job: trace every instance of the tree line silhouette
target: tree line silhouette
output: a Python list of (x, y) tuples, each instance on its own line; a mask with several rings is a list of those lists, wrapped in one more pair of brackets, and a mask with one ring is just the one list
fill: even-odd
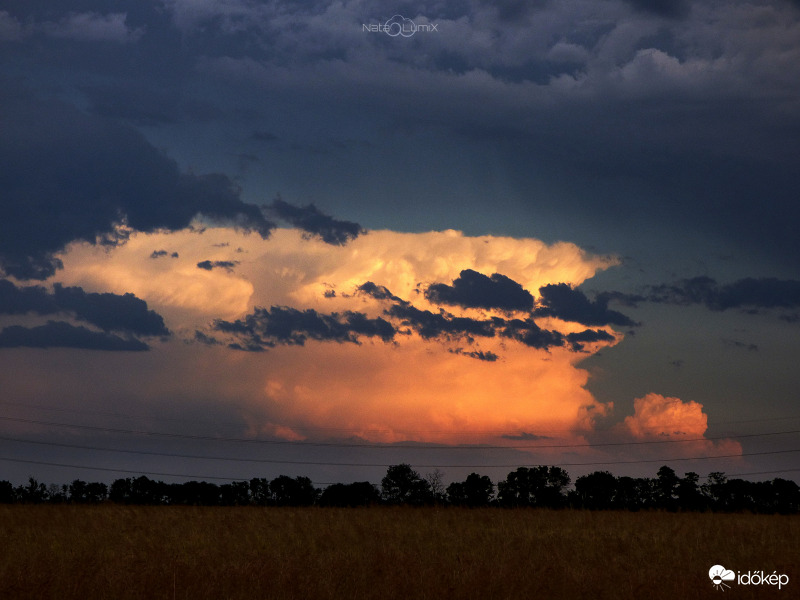
[(69, 484), (48, 486), (31, 477), (27, 484), (15, 487), (8, 481), (0, 481), (0, 503), (68, 503), (79, 504), (110, 503), (148, 505), (257, 506), (325, 506), (348, 507), (379, 505), (447, 505), (469, 507), (535, 507), (604, 510), (611, 509), (632, 511), (654, 509), (674, 511), (747, 511), (759, 513), (800, 513), (800, 487), (793, 481), (779, 478), (761, 482), (727, 478), (723, 472), (711, 472), (706, 483), (700, 484), (698, 474), (690, 471), (681, 478), (669, 466), (662, 466), (653, 478), (617, 477), (607, 471), (597, 471), (577, 478), (570, 489), (571, 478), (564, 469), (554, 466), (519, 467), (495, 485), (488, 476), (472, 473), (463, 481), (444, 485), (442, 473), (437, 470), (423, 477), (406, 463), (388, 467), (379, 487), (369, 482), (337, 483), (321, 489), (316, 488), (308, 477), (279, 476), (271, 480), (255, 478), (218, 485), (204, 481), (166, 483), (143, 476), (115, 480), (112, 484), (75, 480)]

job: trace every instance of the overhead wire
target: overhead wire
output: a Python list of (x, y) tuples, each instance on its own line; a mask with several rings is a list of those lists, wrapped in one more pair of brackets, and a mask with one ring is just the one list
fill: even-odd
[(173, 433), (66, 423), (11, 417), (0, 417), (0, 420), (23, 423), (102, 432), (199, 441), (231, 442), (262, 445), (288, 445), (299, 447), (377, 448), (386, 449), (445, 450), (481, 450), (504, 449), (553, 449), (606, 447), (714, 441), (718, 440), (751, 438), (781, 435), (798, 434), (800, 430), (795, 430), (726, 436), (712, 436), (700, 438), (691, 438), (613, 442), (602, 442), (582, 444), (513, 444), (493, 445), (481, 444), (459, 445), (433, 445), (421, 443), (325, 442), (317, 441), (271, 440), (262, 439)]
[[(143, 419), (168, 422), (178, 422), (190, 424), (221, 425), (241, 426), (243, 422), (226, 422), (147, 415), (143, 414), (135, 415), (116, 412), (80, 409), (70, 407), (56, 406), (7, 401), (0, 401), (0, 406), (10, 406), (60, 412), (116, 417), (123, 419)], [(734, 424), (781, 421), (788, 421), (800, 419), (800, 415), (790, 415), (790, 416), (717, 421), (712, 422), (714, 426)], [(312, 431), (350, 433), (355, 434), (362, 433), (364, 429), (341, 427), (331, 427), (296, 425), (292, 425), (292, 429), (300, 431)], [(509, 429), (479, 429), (471, 430), (461, 429), (458, 433), (467, 434), (485, 435), (498, 434), (509, 434)], [(405, 434), (431, 434), (450, 433), (450, 430), (432, 429), (404, 430)], [(556, 433), (570, 433), (574, 430), (566, 429), (537, 429), (539, 434)], [(370, 427), (367, 431), (393, 431), (389, 428)], [(609, 431), (606, 429), (596, 429), (595, 432)]]

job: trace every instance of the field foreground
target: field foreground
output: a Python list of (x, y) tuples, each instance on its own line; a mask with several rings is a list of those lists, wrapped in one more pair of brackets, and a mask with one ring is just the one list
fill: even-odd
[(335, 509), (313, 508), (82, 506), (16, 506), (0, 506), (0, 598), (118, 599), (277, 598), (403, 598), (472, 598), (484, 600), (509, 598), (686, 598), (721, 597), (708, 578), (708, 568), (719, 563), (731, 570), (786, 573), (791, 580), (786, 587), (734, 585), (724, 597), (737, 598), (794, 597), (800, 587), (800, 516), (641, 512), (637, 513), (535, 510), (404, 508)]

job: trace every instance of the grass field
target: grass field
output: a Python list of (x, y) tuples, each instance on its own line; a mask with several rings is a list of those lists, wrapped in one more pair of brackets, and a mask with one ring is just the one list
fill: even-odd
[(323, 598), (470, 598), (486, 600), (508, 598), (685, 598), (720, 597), (708, 578), (708, 568), (717, 563), (734, 570), (759, 570), (789, 574), (790, 584), (779, 591), (773, 586), (734, 586), (724, 597), (734, 598), (795, 597), (800, 585), (800, 517), (724, 514), (428, 508), (385, 508), (356, 509), (221, 507), (36, 506), (0, 505), (0, 598), (73, 599)]

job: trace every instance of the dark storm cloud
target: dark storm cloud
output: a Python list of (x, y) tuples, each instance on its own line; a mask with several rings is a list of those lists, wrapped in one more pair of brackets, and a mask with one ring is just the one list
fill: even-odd
[(147, 303), (132, 294), (119, 295), (111, 293), (89, 293), (78, 287), (65, 287), (55, 283), (52, 294), (40, 286), (18, 287), (8, 280), (0, 280), (0, 314), (19, 315), (29, 313), (48, 315), (63, 313), (69, 314), (80, 320), (94, 325), (106, 331), (118, 331), (147, 336), (165, 336), (170, 334), (161, 315), (147, 308)]
[[(425, 339), (442, 339), (463, 338), (470, 342), (475, 337), (491, 338), (497, 336), (512, 339), (532, 348), (546, 350), (552, 347), (564, 347), (567, 343), (572, 350), (578, 352), (583, 350), (584, 344), (601, 341), (613, 341), (614, 337), (606, 331), (586, 330), (582, 332), (565, 335), (557, 331), (543, 329), (534, 322), (535, 311), (526, 318), (507, 319), (496, 317), (481, 319), (455, 316), (441, 309), (438, 313), (418, 308), (394, 295), (385, 286), (378, 286), (371, 282), (367, 282), (358, 288), (359, 291), (380, 300), (393, 302), (391, 306), (384, 310), (384, 314), (399, 321), (401, 327), (409, 328)], [(496, 360), (497, 356), (492, 353), (480, 356), (484, 353), (478, 352), (469, 355), (482, 360)], [(614, 311), (608, 311), (604, 314), (617, 315)], [(455, 353), (466, 353), (459, 349)]]
[(399, 303), (405, 302), (399, 297), (394, 295), (384, 286), (378, 285), (370, 281), (368, 281), (357, 288), (357, 291), (368, 295), (378, 300), (392, 300)]
[(480, 0), (479, 4), (495, 11), (499, 21), (510, 24), (524, 25), (529, 15), (536, 10), (545, 6), (549, 0)]
[(467, 308), (495, 308), (505, 310), (528, 311), (532, 309), (534, 301), (533, 296), (518, 283), (503, 275), (496, 273), (489, 277), (470, 269), (461, 270), (460, 276), (454, 280), (452, 286), (445, 284), (434, 284), (428, 287), (424, 296), (433, 303), (455, 305)]
[(496, 324), (502, 320), (483, 320), (453, 316), (443, 310), (437, 313), (417, 308), (407, 302), (396, 304), (386, 310), (385, 314), (400, 321), (401, 325), (411, 328), (424, 338), (428, 339), (451, 336), (469, 338), (473, 336), (484, 337), (494, 337)]
[(500, 358), (496, 353), (489, 351), (467, 351), (461, 348), (447, 350), (451, 353), (465, 356), (487, 362), (495, 362)]
[(323, 213), (312, 204), (302, 207), (295, 206), (284, 201), (279, 197), (266, 207), (268, 213), (301, 229), (309, 234), (317, 236), (325, 242), (332, 245), (344, 245), (365, 232), (363, 228), (357, 223), (335, 219)]
[(186, 120), (203, 122), (224, 116), (221, 109), (213, 105), (187, 97), (183, 90), (175, 86), (157, 85), (145, 82), (124, 81), (102, 86), (85, 86), (80, 89), (90, 100), (92, 113), (100, 116), (129, 121), (137, 125), (152, 126), (177, 123)]
[(17, 348), (21, 347), (40, 348), (70, 348), (109, 351), (145, 351), (149, 349), (148, 345), (136, 339), (130, 338), (124, 338), (109, 333), (93, 331), (81, 326), (75, 326), (61, 321), (50, 321), (45, 325), (30, 328), (19, 326), (9, 326), (0, 331), (0, 348)]
[(215, 268), (222, 268), (228, 271), (228, 272), (232, 272), (234, 267), (239, 264), (239, 261), (214, 261), (207, 260), (198, 262), (196, 266), (201, 269), (210, 271)]
[(641, 294), (625, 294), (617, 292), (611, 292), (605, 297), (614, 298), (632, 305), (642, 302), (683, 305), (701, 304), (714, 311), (724, 311), (730, 309), (740, 309), (751, 312), (760, 309), (772, 309), (779, 308), (788, 309), (800, 307), (800, 281), (771, 278), (743, 278), (727, 284), (719, 284), (715, 279), (705, 276), (699, 276), (668, 284), (647, 287)]
[(244, 345), (238, 345), (239, 349), (262, 350), (279, 344), (303, 346), (307, 340), (360, 343), (359, 338), (364, 337), (379, 338), (385, 342), (389, 342), (394, 338), (396, 330), (389, 322), (382, 318), (371, 319), (361, 313), (348, 311), (344, 313), (323, 314), (312, 309), (300, 310), (289, 307), (274, 306), (268, 309), (258, 307), (243, 319), (232, 322), (217, 320), (214, 324), (214, 329), (222, 333), (230, 334), (239, 339)]
[(114, 240), (114, 229), (120, 222), (138, 231), (175, 230), (186, 228), (195, 216), (231, 223), (246, 230), (254, 230), (266, 238), (274, 226), (256, 206), (241, 202), (239, 189), (227, 176), (219, 174), (198, 175), (180, 172), (176, 164), (150, 145), (142, 135), (127, 126), (87, 115), (61, 102), (36, 100), (25, 93), (0, 92), (0, 118), (3, 134), (0, 138), (0, 190), (0, 266), (6, 273), (22, 279), (42, 279), (52, 275), (61, 264), (53, 255), (75, 239), (95, 243), (104, 238)]
[(574, 289), (566, 283), (546, 285), (540, 288), (541, 298), (534, 313), (536, 316), (555, 317), (567, 321), (572, 321), (591, 326), (606, 325), (633, 326), (634, 322), (626, 316), (616, 311), (608, 309), (608, 298), (601, 295), (591, 302), (580, 290)]
[(195, 341), (210, 346), (214, 346), (221, 345), (222, 342), (211, 336), (210, 336), (199, 330), (195, 330)]
[(585, 343), (592, 343), (601, 341), (606, 342), (614, 341), (614, 336), (603, 330), (590, 330), (592, 329), (581, 332), (571, 333), (565, 336), (567, 341), (571, 344), (574, 351), (582, 351)]
[(665, 17), (678, 19), (687, 17), (691, 8), (689, 0), (624, 0), (627, 4), (631, 5), (637, 10), (654, 14)]
[(503, 323), (503, 328), (500, 334), (504, 337), (514, 339), (530, 347), (538, 349), (547, 349), (564, 345), (564, 340), (563, 336), (560, 332), (542, 329), (536, 324), (532, 318), (523, 320), (519, 319), (513, 319)]

